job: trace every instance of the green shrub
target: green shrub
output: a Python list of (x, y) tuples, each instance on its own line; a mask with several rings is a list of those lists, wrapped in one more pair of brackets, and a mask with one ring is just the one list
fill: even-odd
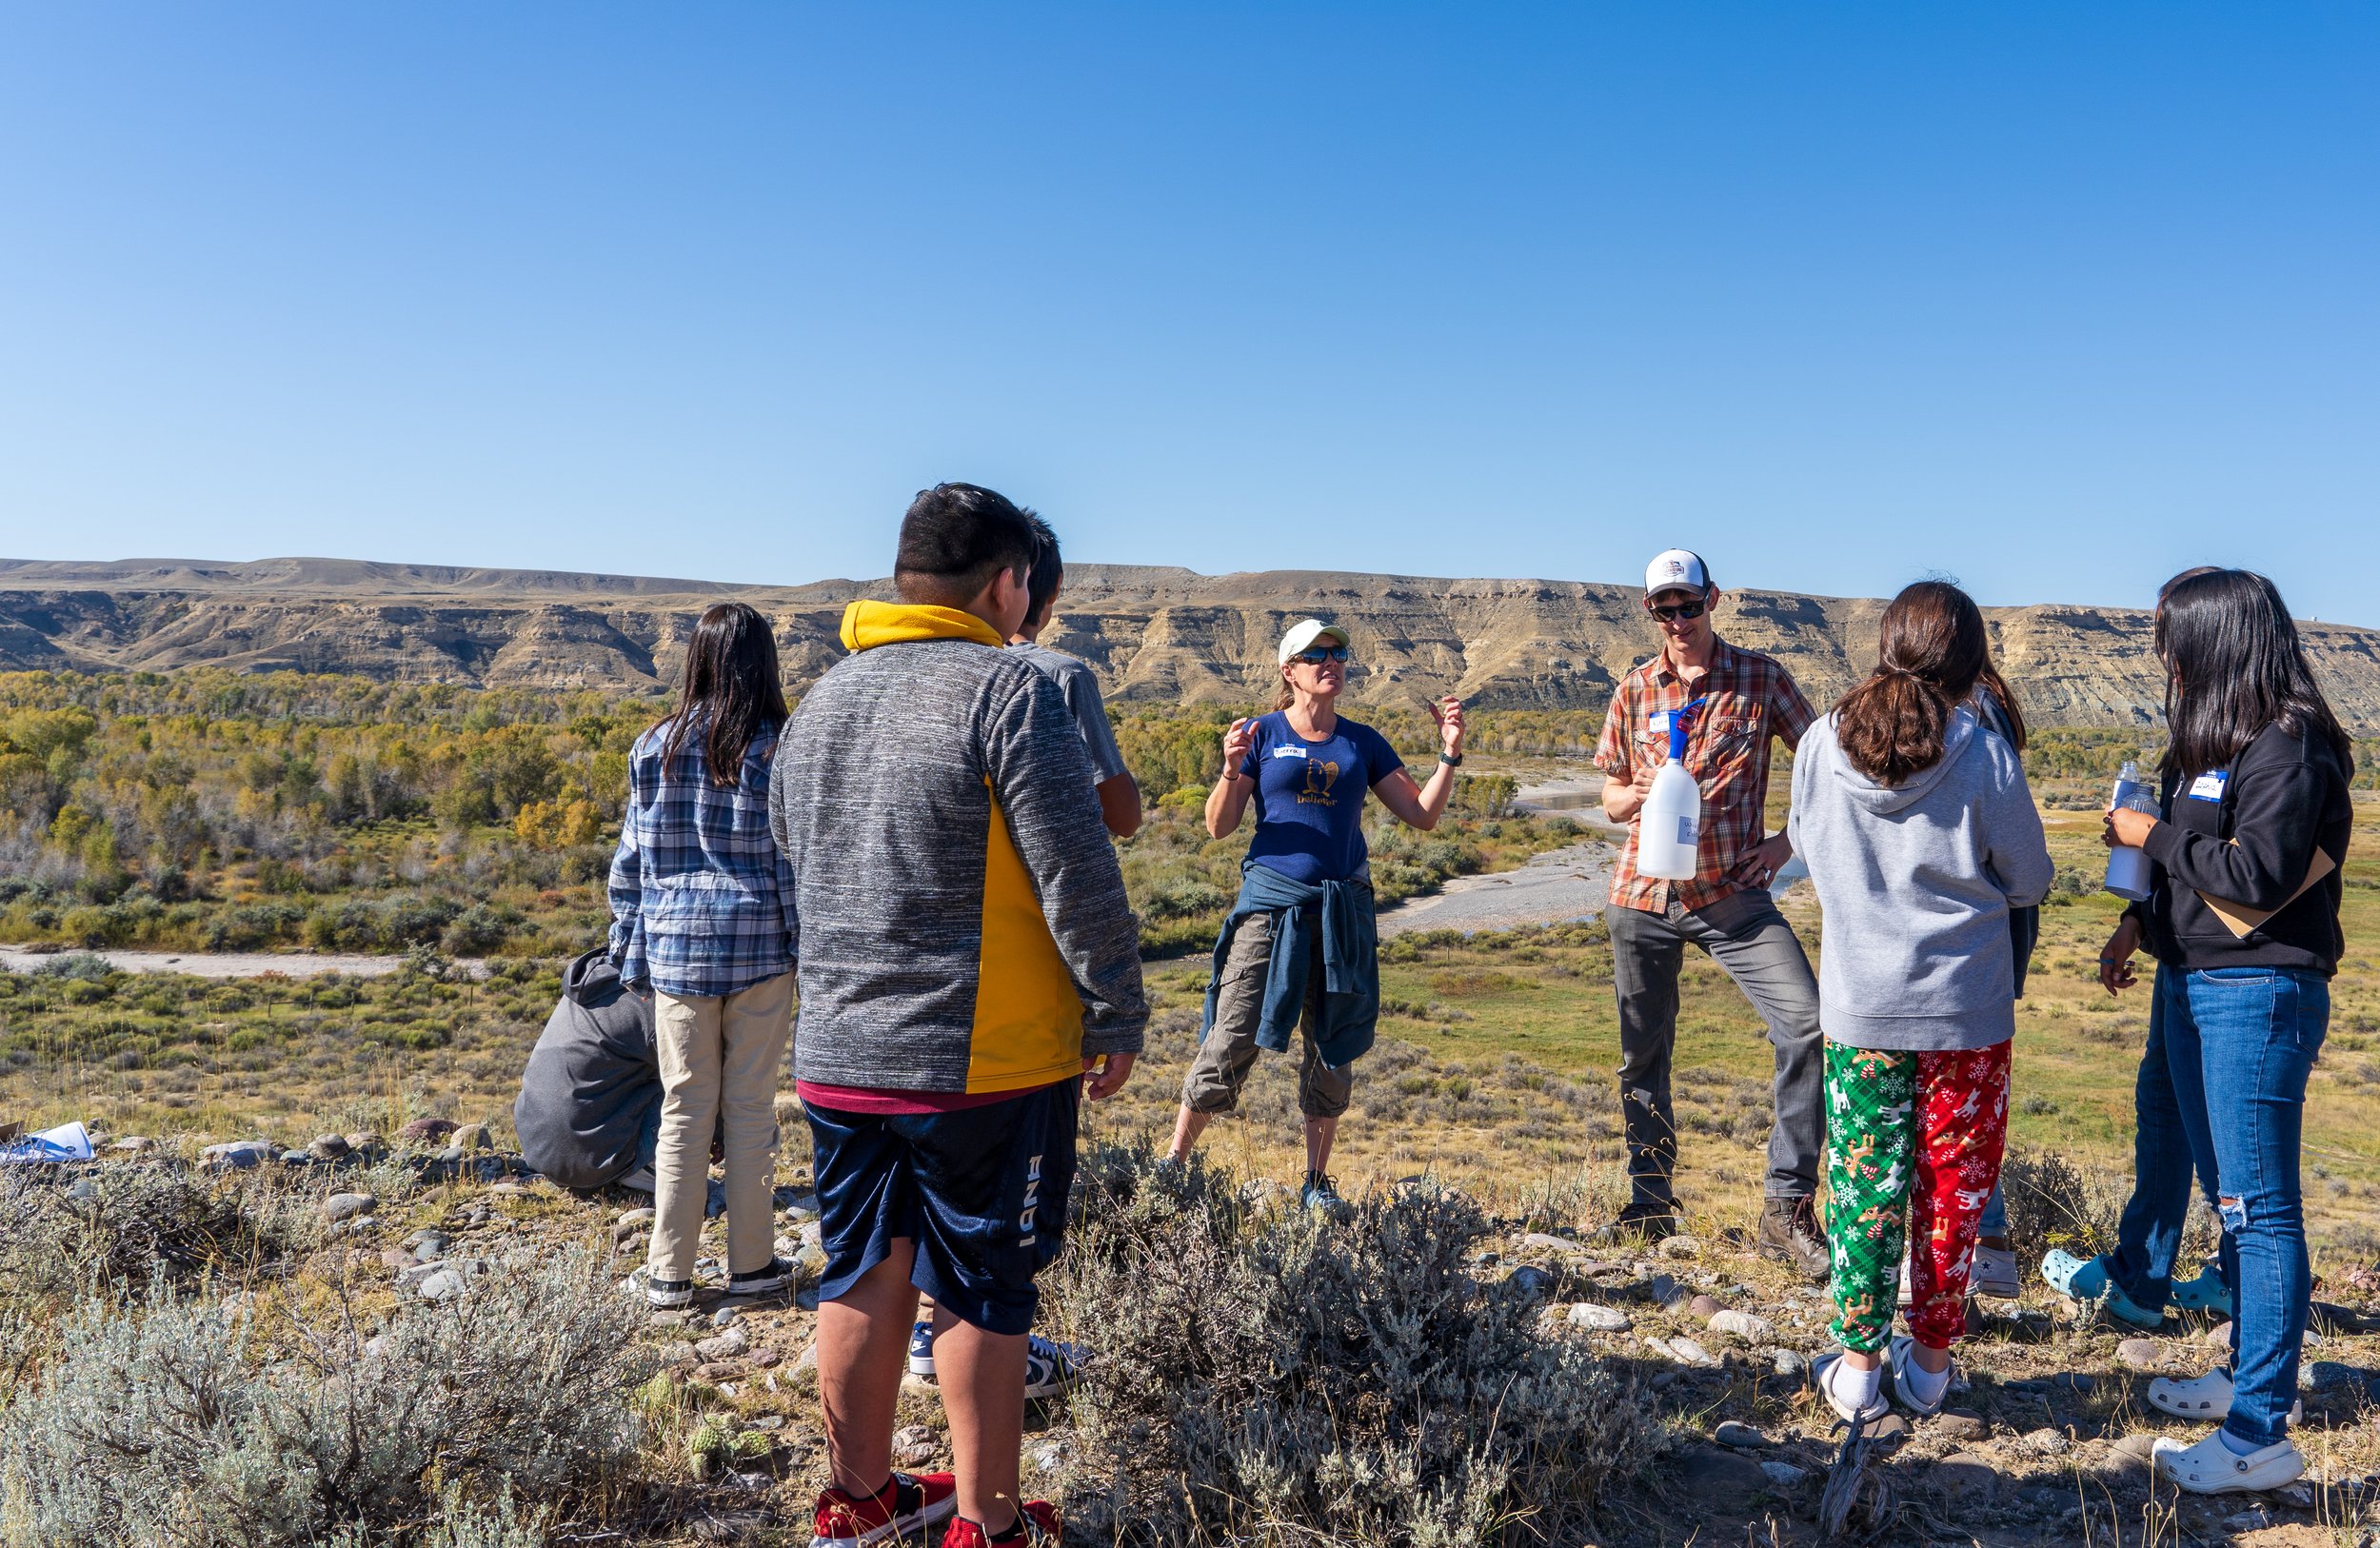
[(1477, 1283), (1466, 1264), (1490, 1224), (1471, 1200), (1430, 1183), (1367, 1195), (1341, 1224), (1300, 1210), (1250, 1211), (1229, 1181), (1199, 1165), (1160, 1169), (1149, 1150), (1099, 1146), (1084, 1156), (1073, 1240), (1054, 1281), (1060, 1323), (1096, 1354), (1075, 1409), (1087, 1447), (1068, 1490), (1067, 1516), (1087, 1541), (1139, 1544), (1299, 1540), (1419, 1548), (1582, 1540), (1602, 1492), (1647, 1459), (1655, 1435), (1627, 1383), (1579, 1344), (1539, 1332), (1537, 1302), (1509, 1282)]
[(522, 1548), (542, 1537), (512, 1516), (513, 1495), (558, 1507), (600, 1486), (631, 1453), (637, 1433), (626, 1396), (651, 1374), (651, 1357), (636, 1343), (637, 1311), (576, 1254), (492, 1272), (452, 1301), (407, 1304), (371, 1339), (346, 1305), (266, 1339), (234, 1299), (178, 1300), (161, 1280), (137, 1304), (94, 1298), (66, 1325), (54, 1356), (10, 1407), (0, 1439), (0, 1542), (14, 1548), (72, 1544), (105, 1548), (307, 1548), (327, 1540), (350, 1548), (419, 1540), (418, 1528), (434, 1513), (447, 1521), (430, 1540), (458, 1548)]

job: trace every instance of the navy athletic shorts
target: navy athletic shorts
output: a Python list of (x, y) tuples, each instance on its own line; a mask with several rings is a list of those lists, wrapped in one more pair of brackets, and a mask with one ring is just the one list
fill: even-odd
[(1001, 1102), (934, 1114), (862, 1114), (808, 1105), (823, 1246), (828, 1258), (820, 1291), (822, 1300), (837, 1300), (889, 1255), (892, 1240), (906, 1237), (917, 1244), (912, 1282), (960, 1320), (996, 1334), (1028, 1333), (1039, 1302), (1033, 1277), (1059, 1255), (1076, 1164), (1079, 1081), (1066, 1080)]

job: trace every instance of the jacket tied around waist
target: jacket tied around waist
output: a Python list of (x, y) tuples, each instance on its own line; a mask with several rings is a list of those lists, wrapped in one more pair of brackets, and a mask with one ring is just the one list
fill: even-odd
[(1319, 1023), (1311, 1030), (1321, 1062), (1335, 1069), (1352, 1062), (1374, 1044), (1378, 1007), (1378, 977), (1374, 894), (1368, 881), (1360, 878), (1306, 884), (1257, 863), (1244, 865), (1242, 887), (1215, 944), (1213, 976), (1205, 999), (1201, 1036), (1213, 1030), (1221, 978), (1236, 931), (1244, 920), (1259, 913), (1271, 917), (1273, 946), (1264, 984), (1257, 1042), (1261, 1049), (1284, 1052), (1302, 1010), (1314, 951), (1322, 953), (1323, 982)]

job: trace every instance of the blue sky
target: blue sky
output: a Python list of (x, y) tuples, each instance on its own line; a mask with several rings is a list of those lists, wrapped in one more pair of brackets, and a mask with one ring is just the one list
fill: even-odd
[(989, 482), (1049, 514), (1076, 560), (1624, 580), (1671, 542), (1701, 548), (1726, 583), (1874, 595), (1930, 570), (1957, 574), (1985, 601), (2144, 603), (2166, 573), (2208, 560), (2267, 568), (2304, 615), (2380, 625), (2380, 9), (2359, 5), (926, 6), (4, 3), (0, 46), (0, 554), (29, 558), (316, 554), (779, 581), (883, 573), (906, 496), (940, 477)]

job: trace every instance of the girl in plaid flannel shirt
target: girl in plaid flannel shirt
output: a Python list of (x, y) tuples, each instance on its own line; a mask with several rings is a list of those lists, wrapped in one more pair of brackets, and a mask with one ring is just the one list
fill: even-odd
[(730, 1294), (761, 1294), (791, 1283), (791, 1267), (773, 1254), (771, 1192), (778, 1138), (773, 1098), (788, 1038), (796, 936), (791, 872), (775, 843), (768, 821), (769, 776), (779, 732), (787, 716), (772, 633), (764, 618), (744, 604), (721, 604), (703, 614), (687, 651), (677, 712), (641, 737), (630, 758), (630, 794), (609, 883), (612, 955), (626, 982), (649, 984), (656, 996), (656, 1043), (664, 1089), (655, 1176), (655, 1223), (645, 1274), (647, 1300), (660, 1307), (690, 1302), (715, 1132), (724, 1160)]

